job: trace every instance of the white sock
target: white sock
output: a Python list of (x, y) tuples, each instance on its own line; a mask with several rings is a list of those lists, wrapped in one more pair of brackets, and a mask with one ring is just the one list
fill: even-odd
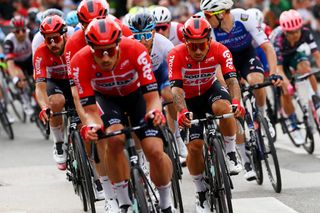
[(225, 149), (226, 153), (235, 152), (236, 150), (236, 135), (232, 136), (224, 136), (225, 144)]
[(102, 176), (101, 175), (100, 180), (104, 193), (106, 199), (115, 199), (116, 197), (113, 187), (110, 180), (109, 180), (108, 176)]
[(195, 176), (191, 175), (193, 181), (196, 187), (196, 192), (202, 192), (207, 191), (207, 188), (204, 182), (204, 178), (202, 174), (198, 175)]
[(179, 124), (178, 126), (178, 121), (174, 120), (175, 133), (175, 137), (177, 138), (181, 137), (180, 133)]
[(266, 104), (262, 105), (264, 106), (258, 106), (258, 109), (262, 116), (263, 117), (267, 116), (266, 115)]
[(121, 181), (123, 182), (116, 183), (113, 185), (115, 192), (117, 198), (119, 203), (119, 207), (126, 205), (132, 205), (131, 201), (129, 197), (128, 188), (128, 181)]
[(159, 205), (162, 210), (169, 208), (171, 205), (171, 198), (170, 193), (171, 187), (171, 183), (170, 181), (167, 185), (163, 186), (157, 187), (160, 197), (160, 201)]
[(52, 131), (53, 139), (54, 143), (60, 142), (64, 142), (64, 137), (62, 129), (62, 125), (60, 125), (56, 127), (52, 127), (50, 126), (51, 133)]
[(245, 144), (243, 143), (241, 144), (237, 144), (237, 146), (239, 150), (239, 151), (242, 161), (243, 164), (248, 163), (250, 163), (250, 160), (246, 153)]

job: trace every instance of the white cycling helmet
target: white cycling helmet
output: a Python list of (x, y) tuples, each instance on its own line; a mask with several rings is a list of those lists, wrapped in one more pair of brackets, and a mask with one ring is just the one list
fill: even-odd
[(234, 3), (233, 0), (201, 0), (200, 4), (200, 8), (202, 11), (215, 12), (223, 10), (226, 10), (231, 9)]
[(159, 6), (155, 7), (152, 11), (152, 13), (154, 16), (157, 24), (163, 23), (167, 23), (171, 22), (172, 19), (171, 14), (171, 13), (168, 8), (162, 6)]
[(246, 10), (247, 14), (249, 14), (250, 16), (252, 15), (258, 22), (260, 26), (264, 21), (264, 16), (261, 10), (260, 10), (256, 8), (251, 8)]

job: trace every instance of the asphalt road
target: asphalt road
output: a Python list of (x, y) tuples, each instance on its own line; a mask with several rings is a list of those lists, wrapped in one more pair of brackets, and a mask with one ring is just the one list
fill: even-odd
[[(71, 213), (82, 212), (80, 199), (74, 193), (72, 185), (66, 179), (65, 172), (58, 171), (52, 158), (52, 142), (44, 140), (38, 129), (32, 123), (22, 124), (17, 121), (14, 125), (15, 139), (12, 141), (8, 140), (6, 135), (0, 129), (0, 213), (50, 213), (48, 212)], [(249, 182), (243, 179), (243, 174), (232, 177), (235, 188), (233, 191), (233, 204), (235, 213), (316, 213), (320, 212), (320, 140), (318, 134), (316, 137), (316, 149), (314, 155), (309, 155), (301, 148), (294, 147), (288, 139), (286, 135), (282, 135), (279, 127), (278, 129), (279, 136), (276, 144), (282, 175), (283, 188), (280, 194), (275, 194), (265, 172), (264, 182), (262, 186), (257, 185), (255, 181)], [(186, 212), (194, 212), (194, 187), (187, 170), (184, 170), (184, 174), (182, 184), (183, 199)], [(96, 203), (97, 212), (103, 212), (103, 200)]]

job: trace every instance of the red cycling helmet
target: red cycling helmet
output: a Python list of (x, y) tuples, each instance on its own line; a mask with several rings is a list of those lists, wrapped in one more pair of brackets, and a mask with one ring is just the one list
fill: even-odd
[(11, 25), (11, 27), (16, 28), (25, 28), (27, 23), (26, 19), (24, 17), (20, 16), (16, 16), (12, 18), (10, 23)]
[(196, 39), (209, 38), (211, 35), (211, 27), (209, 23), (206, 19), (199, 16), (192, 16), (185, 22), (183, 30), (183, 34), (186, 39)]
[(104, 18), (107, 16), (108, 12), (108, 4), (106, 0), (82, 0), (77, 9), (77, 14), (80, 22), (84, 23), (88, 23), (92, 21), (95, 18)]
[(104, 18), (106, 19), (95, 19), (91, 21), (87, 28), (85, 32), (85, 35), (87, 43), (91, 46), (95, 45), (96, 46), (103, 46), (112, 44), (120, 42), (121, 36), (122, 34), (120, 26), (114, 21), (109, 17)]
[(49, 16), (45, 18), (42, 22), (40, 26), (40, 31), (42, 34), (46, 34), (57, 33), (63, 34), (67, 32), (67, 28), (65, 22), (61, 17), (57, 15), (52, 15), (54, 16)]
[(279, 19), (280, 25), (283, 31), (294, 31), (300, 29), (303, 25), (303, 20), (301, 16), (296, 10), (290, 9), (291, 10), (282, 12)]

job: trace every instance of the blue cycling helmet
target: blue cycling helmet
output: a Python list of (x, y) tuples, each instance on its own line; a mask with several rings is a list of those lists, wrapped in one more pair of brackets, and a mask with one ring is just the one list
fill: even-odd
[(146, 32), (151, 31), (154, 29), (156, 24), (154, 16), (148, 11), (145, 8), (145, 10), (136, 14), (131, 16), (128, 22), (130, 30), (132, 31), (132, 33)]
[(75, 27), (79, 22), (77, 14), (77, 11), (75, 10), (73, 10), (69, 12), (68, 13), (66, 17), (66, 24), (69, 26)]

